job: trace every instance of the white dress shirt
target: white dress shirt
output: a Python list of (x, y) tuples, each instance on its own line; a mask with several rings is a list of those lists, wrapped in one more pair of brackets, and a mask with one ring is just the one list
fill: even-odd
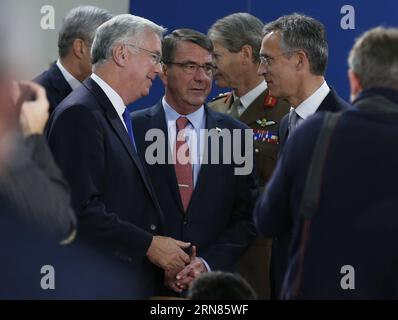
[(295, 108), (295, 111), (299, 117), (297, 121), (296, 127), (300, 125), (305, 119), (314, 114), (319, 107), (320, 105), (329, 93), (330, 89), (325, 80), (322, 85), (309, 97), (300, 104)]
[(205, 114), (203, 105), (197, 110), (194, 112), (185, 116), (178, 113), (168, 104), (163, 96), (162, 103), (165, 114), (168, 131), (168, 138), (170, 150), (174, 149), (177, 132), (176, 125), (176, 120), (180, 117), (186, 117), (189, 121), (189, 123), (184, 131), (185, 137), (189, 147), (193, 173), (193, 182), (195, 187), (197, 181), (203, 157), (205, 142), (204, 144), (205, 135), (205, 131), (200, 129), (205, 129)]
[(238, 108), (238, 112), (239, 116), (243, 114), (243, 113), (253, 102), (259, 96), (267, 89), (267, 85), (265, 81), (262, 81), (261, 83), (247, 93), (241, 97), (236, 96), (235, 92), (233, 92), (234, 100), (238, 99), (239, 97), (241, 105)]
[(67, 70), (66, 70), (58, 58), (56, 64), (60, 70), (65, 79), (73, 90), (74, 90), (82, 84), (79, 80), (78, 80)]
[(123, 114), (126, 108), (125, 104), (124, 104), (123, 100), (117, 92), (111, 87), (102, 79), (97, 75), (95, 73), (91, 74), (91, 78), (97, 83), (104, 92), (112, 104), (116, 111), (122, 123), (126, 130), (127, 132), (127, 128), (126, 126), (123, 118)]

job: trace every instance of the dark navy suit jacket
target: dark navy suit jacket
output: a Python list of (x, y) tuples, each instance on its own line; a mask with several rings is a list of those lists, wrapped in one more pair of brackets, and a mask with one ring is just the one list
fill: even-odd
[(42, 73), (33, 80), (37, 83), (43, 86), (46, 90), (47, 98), (50, 104), (49, 109), (49, 113), (51, 114), (59, 103), (71, 93), (72, 89), (62, 74), (56, 63), (53, 63), (50, 68)]
[(146, 253), (152, 240), (152, 235), (161, 233), (163, 216), (145, 169), (136, 151), (130, 141), (126, 130), (115, 109), (103, 91), (94, 80), (88, 78), (83, 85), (75, 90), (59, 105), (50, 119), (48, 135), (49, 144), (56, 161), (70, 184), (72, 193), (72, 203), (78, 217), (78, 233), (98, 246), (109, 249), (121, 258), (131, 263), (137, 273), (144, 279), (148, 279), (148, 285), (143, 290), (148, 296), (157, 293), (153, 291), (157, 269), (146, 258)]
[[(190, 242), (197, 247), (197, 255), (205, 259), (212, 270), (232, 270), (234, 265), (255, 237), (255, 231), (252, 213), (258, 193), (257, 184), (252, 173), (244, 176), (234, 175), (234, 170), (236, 166), (233, 161), (232, 164), (202, 164), (200, 170), (197, 181), (187, 212), (184, 213), (177, 185), (177, 180), (173, 164), (147, 164), (147, 168), (153, 182), (161, 206), (165, 215), (164, 224), (164, 234), (185, 241)], [(145, 141), (145, 133), (152, 128), (160, 128), (165, 135), (166, 149), (169, 153), (169, 146), (165, 114), (162, 106), (160, 102), (154, 107), (132, 113), (136, 141), (141, 155), (145, 155), (145, 149), (153, 142)], [(233, 129), (247, 129), (245, 125), (227, 116), (205, 107), (206, 121), (206, 128)], [(222, 142), (219, 147), (221, 162), (222, 160)]]
[[(323, 180), (319, 208), (312, 219), (304, 261), (300, 292), (303, 299), (339, 299), (398, 298), (398, 250), (396, 245), (398, 238), (398, 192), (396, 186), (398, 179), (398, 171), (396, 167), (398, 160), (398, 150), (392, 147), (398, 139), (398, 113), (377, 113), (377, 107), (373, 110), (352, 109), (344, 112), (337, 125), (332, 137), (323, 171)], [(301, 239), (302, 219), (298, 214), (303, 191), (314, 146), (322, 124), (324, 113), (318, 113), (302, 124), (288, 141), (266, 190), (260, 199), (255, 210), (258, 231), (266, 235), (281, 236), (293, 233), (289, 254), (289, 267), (285, 281), (287, 293), (291, 292), (293, 285), (292, 281), (297, 271), (297, 255)], [(340, 283), (346, 272), (341, 273), (342, 266), (353, 266), (355, 273), (355, 290), (343, 290)], [(395, 104), (398, 112), (398, 91)]]
[[(349, 108), (349, 104), (339, 97), (335, 91), (332, 88), (328, 94), (319, 106), (316, 112), (328, 111), (333, 112), (338, 112), (343, 110)], [(288, 126), (288, 122), (289, 114), (286, 114), (282, 119), (280, 123), (279, 130), (279, 139), (280, 145), (279, 154), (281, 153), (284, 145), (287, 139), (289, 133)]]
[[(280, 295), (280, 291), (284, 275), (286, 270), (288, 249), (290, 241), (290, 235), (286, 235), (284, 236), (274, 237), (272, 246), (271, 263), (271, 268), (272, 296), (277, 299)], [(319, 106), (316, 112), (328, 111), (331, 112), (338, 112), (350, 107), (344, 100), (339, 97), (335, 91), (332, 88), (328, 94)], [(280, 143), (279, 156), (282, 152), (289, 133), (288, 130), (288, 121), (289, 113), (282, 118), (279, 128), (279, 135)]]

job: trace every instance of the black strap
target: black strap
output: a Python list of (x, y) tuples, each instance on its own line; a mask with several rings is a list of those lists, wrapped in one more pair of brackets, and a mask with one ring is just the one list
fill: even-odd
[(315, 147), (313, 150), (311, 161), (307, 175), (305, 186), (300, 207), (299, 213), (304, 219), (301, 229), (301, 239), (298, 254), (298, 262), (297, 271), (293, 281), (291, 295), (289, 293), (285, 294), (287, 288), (284, 286), (282, 296), (289, 299), (296, 299), (300, 298), (301, 292), (300, 293), (304, 260), (311, 224), (311, 219), (315, 214), (318, 208), (320, 198), (323, 174), (323, 170), (333, 131), (342, 113), (326, 113)]
[(313, 153), (306, 180), (305, 188), (303, 194), (299, 213), (306, 219), (311, 219), (317, 210), (319, 204), (324, 166), (332, 134), (335, 127), (341, 115), (341, 112), (337, 113), (326, 113)]

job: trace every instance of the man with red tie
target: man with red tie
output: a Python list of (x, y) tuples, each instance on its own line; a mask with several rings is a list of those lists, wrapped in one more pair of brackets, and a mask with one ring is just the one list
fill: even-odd
[[(216, 149), (206, 137), (206, 130), (222, 133), (232, 133), (233, 129), (243, 134), (248, 127), (227, 115), (212, 111), (204, 103), (210, 93), (214, 68), (212, 57), (213, 44), (204, 34), (190, 29), (179, 29), (166, 36), (162, 44), (163, 62), (163, 71), (161, 78), (165, 87), (165, 95), (158, 104), (148, 109), (132, 113), (134, 133), (138, 151), (145, 159), (146, 167), (152, 180), (161, 207), (165, 214), (164, 225), (164, 235), (192, 244), (190, 263), (184, 268), (165, 273), (165, 284), (175, 292), (181, 293), (198, 274), (215, 270), (232, 270), (240, 256), (243, 254), (255, 237), (252, 219), (252, 210), (258, 194), (257, 185), (252, 172), (240, 176), (235, 169), (240, 165), (233, 159), (228, 163), (223, 152), (218, 152), (228, 145), (224, 138)], [(157, 129), (164, 133), (167, 157), (167, 163), (154, 163), (148, 159), (148, 152), (152, 143), (146, 134), (152, 129)], [(232, 154), (239, 144), (241, 139), (233, 139), (228, 151)], [(216, 163), (210, 160), (217, 152), (220, 160)], [(246, 157), (253, 161), (253, 154), (246, 154)]]

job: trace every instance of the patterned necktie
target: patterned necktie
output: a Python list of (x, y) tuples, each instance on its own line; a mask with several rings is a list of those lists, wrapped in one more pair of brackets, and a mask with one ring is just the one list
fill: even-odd
[(236, 98), (233, 102), (229, 110), (228, 109), (228, 114), (232, 117), (238, 119), (239, 117), (239, 112), (238, 110), (241, 103), (239, 98)]
[(288, 128), (289, 132), (288, 134), (290, 137), (292, 133), (293, 133), (297, 126), (297, 122), (299, 118), (299, 117), (294, 108), (293, 107), (290, 111), (288, 121)]
[(132, 119), (129, 110), (128, 111), (127, 107), (123, 113), (123, 119), (127, 129), (128, 135), (133, 146), (135, 150), (137, 150), (136, 147), (132, 126)]
[(190, 121), (185, 117), (179, 117), (176, 121), (177, 134), (176, 138), (175, 149), (174, 153), (176, 161), (175, 165), (175, 169), (179, 190), (180, 195), (182, 202), (185, 213), (186, 212), (193, 192), (193, 179), (192, 166), (190, 162), (190, 157), (189, 146), (185, 139), (185, 133), (184, 135), (185, 128)]

